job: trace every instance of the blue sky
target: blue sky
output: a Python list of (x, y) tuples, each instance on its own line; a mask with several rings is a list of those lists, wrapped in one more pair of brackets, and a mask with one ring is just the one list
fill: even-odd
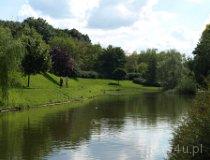
[(190, 55), (197, 43), (201, 34), (204, 29), (206, 24), (210, 23), (210, 0), (178, 0), (174, 1), (170, 0), (58, 0), (0, 0), (0, 19), (9, 20), (16, 20), (20, 21), (29, 16), (45, 18), (49, 23), (58, 28), (78, 28), (81, 32), (89, 34), (89, 35), (94, 43), (99, 43), (105, 46), (112, 44), (116, 46), (120, 46), (128, 52), (130, 53), (135, 50), (139, 51), (148, 48), (155, 48), (162, 50), (174, 48), (188, 55)]

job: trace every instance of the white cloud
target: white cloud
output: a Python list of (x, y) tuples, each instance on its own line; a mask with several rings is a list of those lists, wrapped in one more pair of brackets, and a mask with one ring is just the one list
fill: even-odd
[[(48, 15), (44, 15), (41, 11), (34, 10), (29, 3), (24, 4), (21, 8), (19, 12), (19, 16), (25, 18), (29, 16), (38, 17), (42, 17), (48, 21), (48, 22), (56, 27), (65, 28), (76, 28), (82, 32), (88, 34), (91, 38), (94, 43), (100, 43), (104, 46), (111, 44), (116, 46), (120, 46), (124, 49), (129, 52), (136, 50), (140, 50), (148, 48), (156, 48), (162, 50), (174, 48), (189, 55), (192, 51), (196, 45), (204, 26), (199, 30), (195, 30), (188, 28), (181, 24), (177, 23), (180, 18), (177, 14), (171, 12), (160, 10), (155, 10), (155, 6), (159, 3), (159, 0), (147, 0), (146, 4), (140, 7), (136, 10), (131, 10), (128, 6), (134, 5), (135, 0), (127, 0), (121, 1), (110, 6), (115, 8), (120, 16), (124, 18), (128, 19), (134, 15), (138, 17), (137, 18), (134, 23), (116, 28), (96, 29), (88, 27), (88, 23), (93, 13), (94, 9), (99, 8), (102, 0), (70, 0), (67, 5), (69, 5), (69, 10), (72, 15), (68, 18), (54, 18)], [(112, 16), (108, 12), (106, 16)], [(106, 23), (102, 18), (101, 22)], [(190, 0), (193, 1), (199, 1), (197, 0)]]
[(203, 0), (186, 0), (189, 2), (198, 4), (203, 2)]
[(89, 15), (90, 11), (99, 6), (100, 2), (100, 0), (70, 0), (69, 2), (70, 10), (73, 16), (73, 17), (84, 20), (87, 20)]
[(24, 3), (20, 10), (18, 14), (20, 17), (26, 17), (31, 16), (36, 18), (40, 16), (38, 15), (41, 15), (41, 13), (37, 11), (36, 11), (30, 6), (28, 2), (25, 4)]

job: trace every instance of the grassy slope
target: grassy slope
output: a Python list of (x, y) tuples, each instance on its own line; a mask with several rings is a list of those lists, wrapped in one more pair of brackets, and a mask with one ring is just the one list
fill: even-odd
[[(71, 100), (79, 100), (89, 98), (106, 94), (137, 94), (141, 92), (153, 92), (158, 91), (158, 88), (150, 87), (144, 87), (140, 85), (136, 85), (129, 81), (122, 81), (120, 86), (112, 86), (107, 84), (114, 81), (112, 80), (89, 79), (69, 80), (69, 87), (65, 89), (65, 87), (61, 89), (55, 82), (59, 82), (59, 78), (51, 74), (51, 80), (47, 78), (42, 75), (31, 76), (31, 84), (30, 88), (16, 88), (10, 90), (10, 106), (33, 106), (50, 103), (57, 102), (61, 102)], [(27, 78), (22, 78), (21, 83), (25, 86), (27, 82)]]

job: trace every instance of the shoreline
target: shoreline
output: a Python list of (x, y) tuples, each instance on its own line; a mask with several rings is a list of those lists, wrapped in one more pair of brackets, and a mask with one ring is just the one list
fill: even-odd
[(147, 91), (136, 93), (120, 94), (119, 91), (115, 91), (111, 93), (113, 94), (104, 94), (98, 95), (87, 97), (80, 98), (76, 98), (69, 100), (64, 101), (60, 101), (48, 103), (31, 106), (27, 105), (25, 106), (11, 107), (1, 108), (0, 111), (0, 115), (6, 113), (19, 112), (34, 109), (39, 109), (41, 108), (58, 106), (73, 103), (73, 104), (77, 103), (81, 103), (81, 106), (84, 101), (90, 101), (96, 99), (100, 97), (107, 96), (119, 96), (134, 95), (138, 95), (144, 93), (159, 93), (162, 91), (157, 90), (155, 91)]
[[(73, 80), (69, 80), (69, 87), (65, 88), (65, 87), (61, 88), (50, 81), (46, 79), (41, 75), (33, 76), (32, 86), (29, 88), (15, 88), (11, 90), (10, 97), (10, 101), (7, 106), (0, 107), (0, 114), (2, 113), (15, 112), (24, 110), (28, 110), (32, 108), (40, 108), (50, 106), (60, 105), (65, 104), (79, 102), (79, 103), (88, 100), (94, 99), (100, 96), (108, 96), (135, 95), (142, 93), (148, 93), (161, 92), (160, 88), (156, 87), (148, 87), (136, 84), (130, 81), (121, 81), (121, 85), (117, 86), (109, 85), (110, 82), (114, 82), (113, 80), (93, 79), (80, 79), (77, 81)], [(53, 76), (54, 80), (58, 80), (58, 77)], [(24, 78), (21, 84), (24, 84)]]

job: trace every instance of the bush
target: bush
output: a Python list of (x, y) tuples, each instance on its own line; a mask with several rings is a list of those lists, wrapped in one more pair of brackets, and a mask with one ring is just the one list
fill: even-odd
[(98, 73), (93, 71), (79, 71), (78, 75), (76, 76), (80, 78), (85, 78), (96, 79), (100, 77)]
[(126, 79), (131, 80), (135, 80), (133, 79), (137, 78), (141, 77), (141, 74), (139, 73), (128, 73), (126, 77)]
[(11, 75), (11, 79), (9, 79), (9, 84), (11, 88), (20, 88), (24, 86), (21, 84), (21, 74), (17, 72), (13, 72)]
[(143, 78), (139, 77), (140, 78), (135, 78), (133, 79), (133, 83), (144, 85), (146, 82), (147, 81)]
[(149, 86), (160, 87), (162, 86), (158, 83), (151, 84), (147, 82), (144, 78), (140, 77), (141, 78), (134, 78), (133, 83), (142, 85)]
[(176, 88), (179, 93), (182, 94), (196, 94), (197, 90), (196, 82), (192, 76), (185, 76), (181, 79), (180, 83), (179, 83), (177, 88)]
[(122, 80), (125, 79), (127, 74), (125, 70), (121, 68), (117, 68), (117, 70), (116, 68), (112, 74), (114, 79), (118, 80)]
[(115, 69), (115, 70), (112, 75), (113, 75), (113, 78), (118, 81), (118, 85), (119, 85), (119, 81), (122, 80), (124, 80), (125, 79), (127, 74), (125, 70), (121, 68), (119, 68)]
[(209, 153), (210, 145), (210, 113), (210, 100), (209, 102), (210, 97), (208, 93), (202, 92), (197, 95), (194, 106), (191, 111), (181, 124), (176, 130), (174, 133), (174, 137), (171, 144), (172, 145), (172, 149), (170, 153), (169, 154), (169, 159), (172, 160), (205, 160), (210, 159), (210, 151)]

